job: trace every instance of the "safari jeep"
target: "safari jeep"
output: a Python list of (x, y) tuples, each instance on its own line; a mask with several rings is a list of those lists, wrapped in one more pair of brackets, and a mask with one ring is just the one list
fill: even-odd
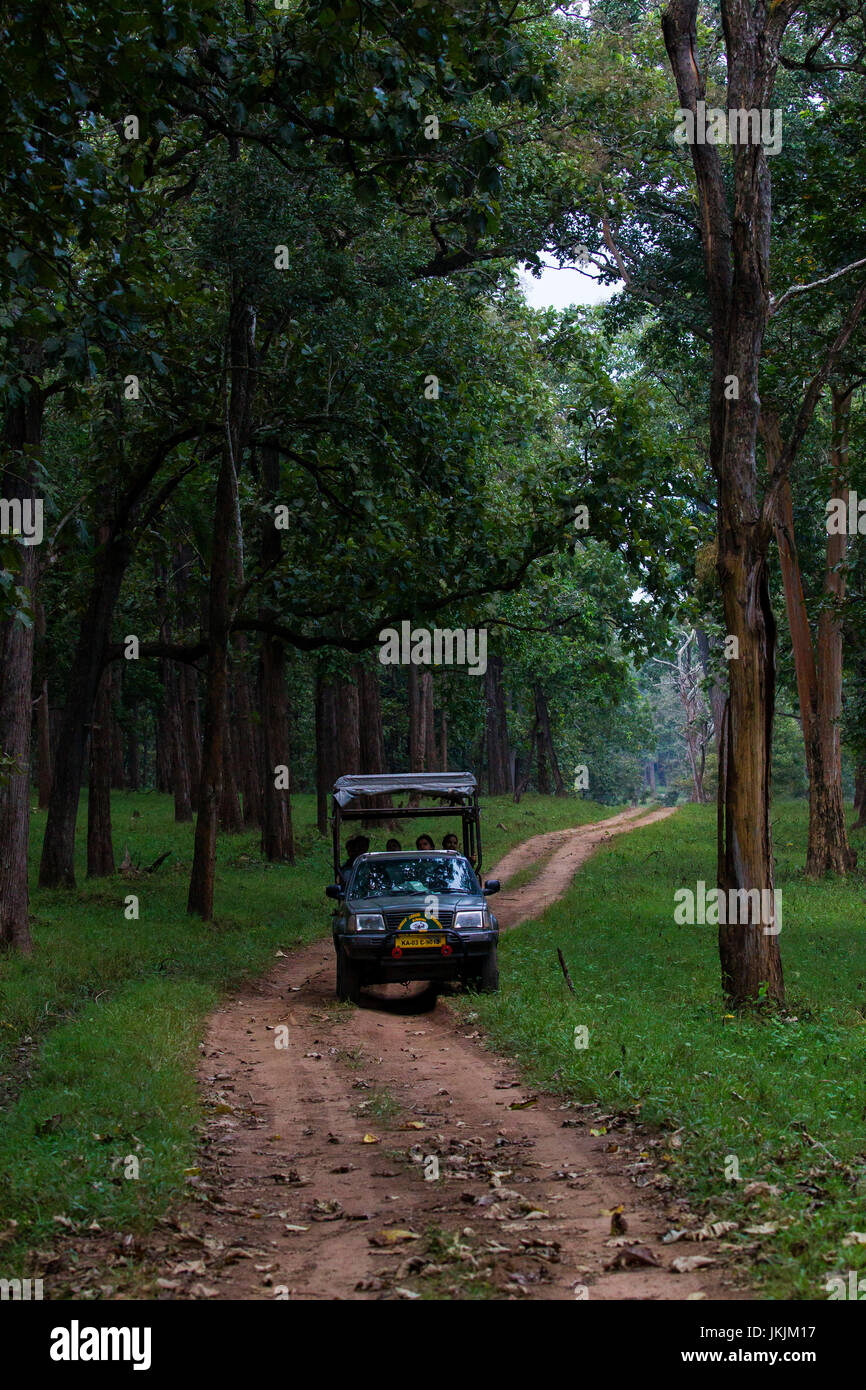
[[(419, 980), (437, 982), (459, 981), (487, 993), (498, 990), (498, 925), (486, 899), (500, 888), (496, 880), (480, 883), (477, 872), (481, 857), (480, 820), (475, 779), (469, 774), (419, 774), (400, 776), (341, 777), (335, 785), (334, 843), (335, 881), (325, 892), (339, 904), (333, 915), (337, 997), (357, 1003), (364, 985)], [(347, 819), (399, 820), (435, 815), (462, 817), (464, 851), (399, 851), (361, 854), (345, 874), (339, 864), (340, 824)], [(352, 807), (352, 801), (384, 793), (415, 792), (447, 803), (436, 807)]]

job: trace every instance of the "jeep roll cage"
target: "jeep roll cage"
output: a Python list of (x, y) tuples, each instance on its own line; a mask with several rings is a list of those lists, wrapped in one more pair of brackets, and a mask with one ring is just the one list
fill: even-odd
[[(469, 773), (407, 773), (396, 774), (349, 775), (338, 778), (333, 789), (333, 810), (332, 825), (335, 881), (340, 882), (340, 832), (343, 821), (378, 821), (437, 816), (460, 816), (462, 823), (463, 853), (468, 858), (476, 857), (473, 868), (480, 877), (482, 858), (478, 788), (475, 777)], [(415, 793), (449, 803), (433, 806), (364, 806), (359, 804), (360, 797), (398, 795), (402, 793)]]

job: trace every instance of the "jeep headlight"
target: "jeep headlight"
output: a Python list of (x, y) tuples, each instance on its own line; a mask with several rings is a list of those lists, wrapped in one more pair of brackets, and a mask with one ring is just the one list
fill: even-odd
[(385, 926), (383, 916), (379, 913), (360, 913), (358, 914), (353, 914), (350, 919), (350, 930), (359, 931), (385, 931)]
[(487, 913), (483, 910), (458, 911), (455, 916), (454, 923), (455, 929), (470, 929), (481, 930), (487, 927)]

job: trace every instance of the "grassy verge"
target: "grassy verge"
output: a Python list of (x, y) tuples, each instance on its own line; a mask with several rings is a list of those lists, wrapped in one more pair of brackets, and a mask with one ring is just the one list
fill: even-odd
[[(192, 851), (192, 827), (174, 824), (171, 799), (154, 794), (120, 794), (111, 798), (117, 863), (127, 848), (140, 874), (87, 882), (83, 859), (79, 859), (79, 890), (32, 893), (33, 956), (0, 962), (0, 1235), (3, 1277), (40, 1276), (27, 1252), (69, 1230), (96, 1223), (108, 1231), (141, 1231), (177, 1197), (195, 1153), (199, 1113), (194, 1076), (204, 1019), (226, 989), (268, 969), (278, 949), (289, 950), (328, 933), (330, 911), (322, 889), (331, 879), (329, 844), (316, 832), (314, 797), (301, 795), (294, 800), (299, 862), (292, 868), (261, 862), (257, 833), (223, 837), (219, 840), (215, 923), (207, 925), (187, 916), (185, 906)], [(612, 813), (582, 800), (527, 797), (516, 807), (507, 797), (485, 801), (485, 861), (488, 866), (515, 844), (542, 830), (581, 823)], [(443, 821), (404, 821), (404, 844), (425, 829), (442, 838)], [(37, 865), (46, 813), (33, 813), (32, 864)], [(172, 854), (157, 872), (144, 872), (166, 849)], [(126, 916), (128, 896), (138, 897), (138, 919)]]
[[(825, 1282), (832, 1274), (866, 1270), (866, 1246), (844, 1241), (866, 1227), (866, 877), (859, 871), (844, 882), (807, 883), (803, 878), (807, 816), (802, 804), (784, 804), (774, 814), (774, 836), (783, 901), (782, 953), (788, 992), (788, 1012), (772, 1018), (730, 1017), (721, 999), (715, 927), (674, 924), (674, 889), (714, 881), (714, 809), (686, 806), (670, 821), (619, 838), (585, 866), (570, 893), (536, 922), (526, 924), (504, 937), (500, 949), (502, 993), (458, 1005), (476, 1010), (496, 1045), (520, 1059), (532, 1084), (619, 1111), (640, 1103), (643, 1120), (672, 1133), (660, 1164), (668, 1180), (707, 1215), (739, 1224), (727, 1239), (741, 1248), (741, 1260), (764, 1297), (826, 1298)], [(557, 961), (556, 947), (564, 952), (578, 996), (568, 995)], [(589, 1028), (589, 1046), (580, 1052), (574, 1046), (575, 1025)], [(866, 836), (855, 841), (866, 865)]]

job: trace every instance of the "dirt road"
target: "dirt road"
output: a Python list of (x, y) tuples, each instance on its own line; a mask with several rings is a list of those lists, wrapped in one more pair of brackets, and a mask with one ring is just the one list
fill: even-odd
[[(164, 1222), (147, 1258), (159, 1275), (152, 1294), (167, 1298), (330, 1299), (494, 1296), (551, 1299), (668, 1299), (736, 1297), (713, 1241), (660, 1240), (672, 1227), (696, 1235), (697, 1219), (668, 1198), (658, 1159), (665, 1141), (639, 1128), (634, 1114), (610, 1116), (527, 1092), (513, 1066), (485, 1048), (477, 1031), (445, 1003), (396, 987), (366, 996), (360, 1009), (334, 1001), (334, 957), (330, 939), (279, 960), (274, 972), (213, 1015), (203, 1050), (201, 1074), (210, 1116), (200, 1173), (190, 1175), (191, 1200), (173, 1223)], [(546, 856), (537, 878), (495, 900), (502, 927), (515, 927), (559, 897), (593, 849), (611, 836), (652, 823), (669, 811), (636, 811), (580, 828), (539, 835), (508, 854), (489, 874), (504, 880)], [(672, 1269), (675, 1258), (703, 1256), (707, 1264), (680, 1274)]]

